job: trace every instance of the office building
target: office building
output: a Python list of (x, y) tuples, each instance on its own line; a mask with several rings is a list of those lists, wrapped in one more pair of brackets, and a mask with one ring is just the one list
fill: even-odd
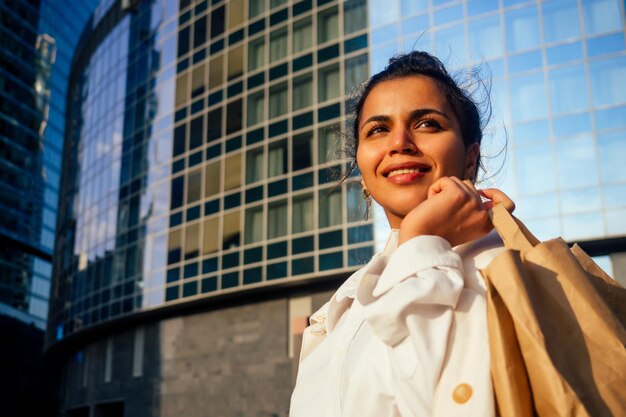
[[(332, 289), (371, 257), (386, 237), (381, 215), (366, 221), (358, 174), (335, 186), (348, 167), (340, 152), (350, 92), (396, 53), (416, 48), (436, 53), (454, 70), (477, 66), (490, 73), (494, 106), (493, 128), (483, 146), (489, 170), (484, 183), (498, 183), (518, 201), (518, 212), (541, 236), (558, 235), (588, 241), (606, 267), (622, 275), (626, 205), (626, 178), (616, 163), (625, 150), (626, 91), (620, 81), (625, 76), (624, 3), (614, 0), (584, 1), (414, 1), (240, 0), (222, 1), (102, 1), (90, 26), (83, 32), (72, 65), (68, 95), (67, 121), (48, 339), (49, 353), (63, 363), (60, 408), (67, 416), (111, 415), (235, 415), (286, 416), (300, 338), (307, 317), (329, 298)], [(507, 137), (509, 149), (506, 161), (495, 158)]]

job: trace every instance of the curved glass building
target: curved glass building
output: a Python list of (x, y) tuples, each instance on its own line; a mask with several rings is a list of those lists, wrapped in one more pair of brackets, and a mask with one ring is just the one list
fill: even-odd
[[(286, 415), (300, 337), (306, 318), (327, 300), (332, 289), (369, 259), (386, 238), (385, 221), (377, 211), (373, 220), (365, 220), (359, 174), (336, 186), (347, 165), (340, 152), (350, 92), (396, 53), (416, 48), (434, 52), (455, 71), (478, 66), (491, 89), (494, 113), (484, 152), (488, 160), (485, 183), (499, 185), (517, 200), (519, 216), (543, 237), (562, 235), (569, 240), (583, 240), (608, 270), (623, 278), (626, 224), (626, 175), (618, 163), (626, 152), (626, 61), (624, 3), (616, 0), (491, 1), (465, 0), (307, 0), (295, 2), (283, 0), (126, 0), (101, 2), (75, 53), (68, 91), (65, 146), (48, 339), (49, 350), (64, 359), (61, 409), (69, 416), (86, 416), (94, 409), (114, 415)], [(508, 140), (507, 159), (496, 157)]]

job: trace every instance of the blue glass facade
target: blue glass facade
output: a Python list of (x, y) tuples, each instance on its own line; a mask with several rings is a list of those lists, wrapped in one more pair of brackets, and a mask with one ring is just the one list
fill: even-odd
[[(518, 202), (518, 215), (543, 238), (560, 235), (572, 241), (625, 237), (626, 180), (618, 162), (626, 153), (626, 117), (624, 4), (616, 0), (493, 1), (377, 0), (323, 1), (237, 0), (225, 1), (155, 0), (142, 2), (102, 2), (74, 60), (68, 103), (66, 142), (55, 261), (55, 301), (51, 311), (50, 343), (102, 322), (191, 301), (207, 300), (284, 284), (344, 276), (368, 260), (385, 234), (382, 216), (363, 221), (364, 206), (357, 175), (335, 190), (335, 177), (347, 168), (339, 152), (348, 98), (354, 87), (385, 65), (391, 55), (416, 48), (430, 51), (442, 58), (453, 71), (479, 67), (484, 84), (476, 83), (478, 95), (490, 84), (494, 114), (483, 148), (487, 169), (481, 184), (500, 186)], [(508, 141), (508, 153), (503, 161), (500, 151)]]

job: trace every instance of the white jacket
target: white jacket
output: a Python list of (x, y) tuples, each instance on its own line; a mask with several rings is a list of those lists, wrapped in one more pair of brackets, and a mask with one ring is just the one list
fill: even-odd
[(435, 236), (418, 236), (397, 247), (397, 230), (393, 232), (383, 252), (374, 256), (367, 265), (352, 275), (323, 307), (311, 317), (309, 327), (305, 330), (297, 380), (291, 401), (290, 417), (410, 417), (495, 416), (495, 409), (489, 367), (489, 351), (486, 318), (485, 284), (477, 269), (485, 267), (502, 249), (500, 240), (495, 233), (452, 249), (446, 240)]

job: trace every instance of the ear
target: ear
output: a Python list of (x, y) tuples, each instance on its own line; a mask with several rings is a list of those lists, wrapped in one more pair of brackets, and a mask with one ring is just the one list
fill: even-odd
[(468, 179), (469, 178), (474, 178), (476, 174), (476, 170), (480, 152), (480, 145), (475, 142), (470, 145), (466, 148), (465, 163), (465, 167), (464, 178)]

